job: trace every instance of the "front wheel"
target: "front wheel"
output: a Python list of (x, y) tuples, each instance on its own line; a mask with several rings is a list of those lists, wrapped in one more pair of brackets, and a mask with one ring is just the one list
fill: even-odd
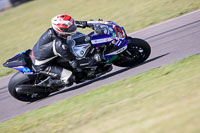
[(25, 94), (21, 94), (16, 91), (17, 86), (22, 85), (29, 84), (33, 84), (35, 79), (35, 77), (30, 75), (25, 75), (20, 72), (19, 72), (12, 76), (12, 77), (9, 82), (8, 87), (9, 93), (15, 98), (21, 101), (28, 102), (32, 102), (43, 98), (48, 96), (50, 94), (48, 93), (35, 93), (31, 94), (29, 93)]
[(149, 57), (151, 52), (151, 48), (149, 44), (144, 40), (137, 38), (135, 38), (127, 37), (128, 47), (122, 54), (120, 54), (118, 59), (113, 62), (114, 65), (121, 67), (130, 67), (134, 66), (143, 62)]

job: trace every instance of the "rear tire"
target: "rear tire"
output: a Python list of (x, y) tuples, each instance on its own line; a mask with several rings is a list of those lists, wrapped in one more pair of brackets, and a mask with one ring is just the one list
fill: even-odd
[(13, 75), (9, 82), (8, 87), (9, 93), (15, 98), (21, 101), (28, 102), (32, 102), (43, 98), (48, 96), (50, 94), (48, 93), (39, 94), (38, 96), (35, 95), (34, 97), (33, 94), (20, 94), (16, 92), (16, 88), (18, 85), (27, 84), (31, 84), (32, 82), (32, 85), (35, 79), (35, 77), (31, 75), (25, 75), (20, 72), (17, 72), (17, 73)]
[(137, 38), (135, 38), (127, 37), (128, 46), (127, 50), (126, 50), (121, 54), (120, 54), (118, 59), (113, 62), (114, 65), (121, 67), (132, 67), (139, 64), (143, 62), (149, 57), (151, 52), (151, 48), (149, 44), (144, 40)]

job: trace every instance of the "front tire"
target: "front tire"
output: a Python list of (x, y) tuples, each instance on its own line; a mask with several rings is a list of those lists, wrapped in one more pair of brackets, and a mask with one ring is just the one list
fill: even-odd
[(33, 84), (35, 79), (35, 77), (31, 75), (25, 75), (20, 72), (17, 72), (17, 73), (13, 75), (9, 82), (8, 87), (9, 92), (12, 96), (18, 100), (26, 102), (32, 102), (43, 98), (48, 96), (49, 94), (50, 93), (34, 94), (23, 94), (17, 93), (16, 88), (18, 85), (27, 84)]
[(127, 37), (128, 47), (122, 54), (120, 54), (118, 59), (113, 62), (114, 65), (121, 67), (132, 67), (139, 64), (143, 62), (149, 57), (151, 52), (151, 48), (149, 44), (144, 40), (137, 38), (135, 38)]

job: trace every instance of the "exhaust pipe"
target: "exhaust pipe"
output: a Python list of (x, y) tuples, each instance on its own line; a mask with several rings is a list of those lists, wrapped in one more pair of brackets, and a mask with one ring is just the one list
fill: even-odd
[(25, 94), (29, 93), (27, 94), (40, 93), (45, 93), (49, 92), (49, 90), (45, 88), (40, 87), (31, 85), (19, 85), (15, 87), (17, 93)]

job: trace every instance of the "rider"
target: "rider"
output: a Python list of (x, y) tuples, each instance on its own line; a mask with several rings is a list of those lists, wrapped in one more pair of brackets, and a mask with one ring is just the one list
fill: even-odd
[[(85, 28), (86, 27), (90, 27), (87, 25), (87, 21), (75, 21), (71, 16), (64, 14), (63, 14), (55, 16), (51, 21), (52, 25), (52, 27), (47, 30), (40, 38), (36, 44), (34, 46), (30, 55), (33, 65), (32, 67), (34, 71), (42, 73), (47, 75), (48, 77), (47, 79), (40, 83), (38, 84), (41, 86), (47, 86), (52, 87), (57, 85), (64, 86), (62, 85), (68, 86), (72, 85), (74, 78), (73, 80), (72, 72), (68, 70), (58, 66), (54, 65), (53, 62), (57, 57), (63, 57), (69, 60), (69, 61), (73, 68), (79, 67), (80, 66), (84, 66), (84, 64), (89, 64), (92, 62), (94, 62), (93, 59), (87, 58), (82, 59), (78, 61), (77, 61), (75, 56), (73, 53), (69, 44), (72, 39), (72, 36), (76, 36), (77, 32), (77, 27)], [(85, 40), (87, 44), (90, 40), (86, 39), (89, 36), (84, 36), (86, 37), (82, 40)]]

